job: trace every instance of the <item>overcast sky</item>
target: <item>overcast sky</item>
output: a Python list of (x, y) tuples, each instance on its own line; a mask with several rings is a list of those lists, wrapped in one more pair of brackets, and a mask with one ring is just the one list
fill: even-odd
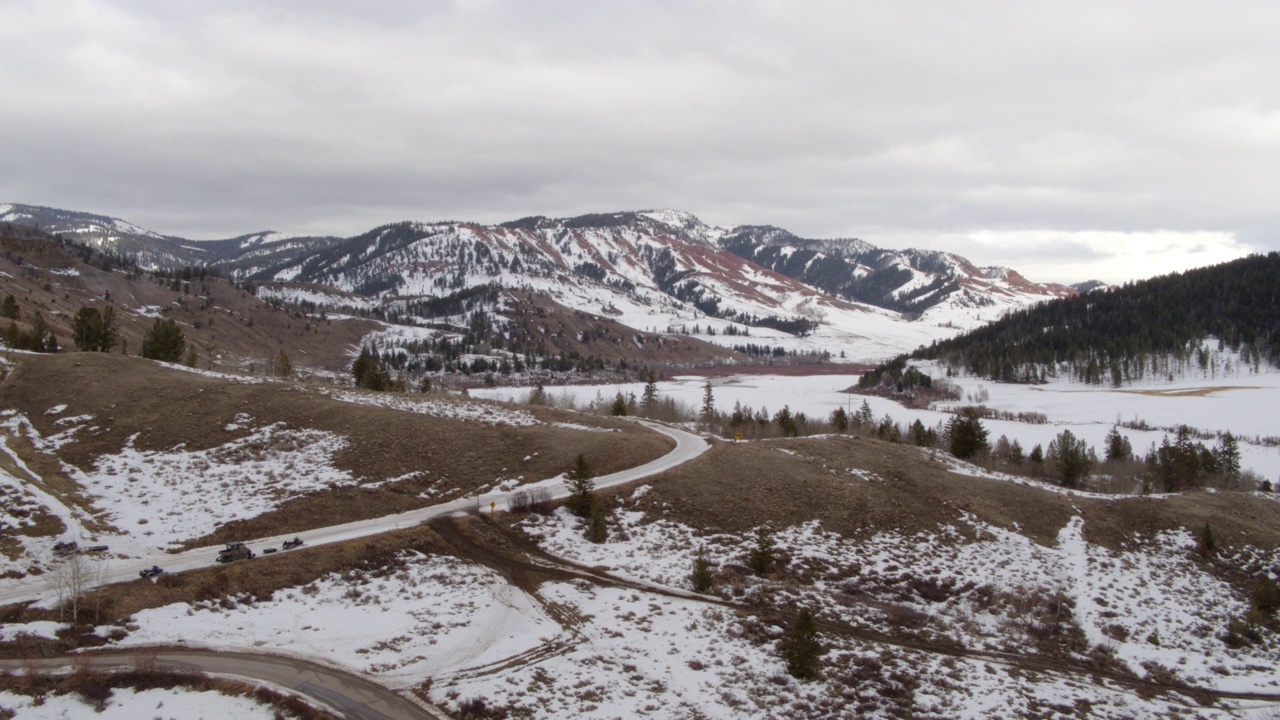
[(1200, 2), (641, 2), (479, 1), (147, 2), (4, 0), (0, 10), (0, 199), (118, 216), (158, 232), (207, 239), (261, 230), (348, 235), (399, 219), (501, 221), (522, 217), (654, 208), (684, 209), (715, 225), (773, 224), (808, 237), (857, 237), (885, 247), (923, 247), (955, 251), (983, 265), (1008, 265), (1039, 281), (1124, 281), (1280, 247), (1280, 2)]

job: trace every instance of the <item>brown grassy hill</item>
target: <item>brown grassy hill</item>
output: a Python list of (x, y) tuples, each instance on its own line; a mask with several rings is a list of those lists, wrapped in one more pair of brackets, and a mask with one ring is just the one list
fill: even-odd
[(175, 319), (189, 343), (197, 349), (197, 367), (236, 372), (263, 371), (271, 358), (283, 349), (295, 366), (340, 372), (346, 369), (362, 337), (378, 327), (378, 323), (357, 319), (316, 320), (273, 307), (222, 279), (212, 277), (179, 283), (139, 272), (105, 271), (61, 249), (48, 235), (24, 226), (10, 225), (0, 228), (0, 295), (13, 294), (20, 308), (19, 326), (26, 327), (36, 312), (40, 312), (64, 350), (74, 351), (71, 329), (75, 313), (85, 305), (103, 310), (109, 304), (115, 307), (122, 341), (115, 350), (138, 355), (144, 334), (158, 315)]
[(1161, 530), (1186, 529), (1197, 533), (1208, 521), (1225, 546), (1250, 545), (1265, 549), (1280, 548), (1280, 502), (1250, 494), (1198, 492), (1159, 498), (1120, 496), (1102, 498), (1063, 494), (1049, 487), (957, 474), (924, 449), (862, 437), (794, 439), (719, 445), (698, 459), (646, 482), (654, 489), (637, 501), (637, 507), (714, 532), (742, 533), (768, 521), (780, 527), (818, 519), (826, 529), (857, 539), (882, 531), (935, 532), (947, 524), (967, 532), (963, 513), (995, 526), (1019, 532), (1045, 546), (1055, 545), (1058, 532), (1073, 515), (1085, 517), (1088, 540), (1116, 550), (1136, 537), (1148, 537)]
[[(668, 451), (669, 440), (630, 423), (542, 408), (529, 410), (545, 423), (526, 427), (511, 427), (338, 401), (323, 394), (321, 386), (279, 381), (251, 384), (212, 377), (118, 354), (72, 353), (52, 355), (14, 355), (16, 365), (0, 385), (0, 406), (24, 414), (44, 437), (61, 431), (57, 417), (92, 415), (92, 425), (49, 457), (12, 437), (9, 442), (22, 448), (28, 464), (50, 480), (53, 492), (83, 501), (58, 468), (61, 461), (88, 470), (100, 455), (118, 453), (129, 441), (137, 450), (202, 449), (217, 447), (250, 433), (249, 427), (231, 428), (239, 416), (252, 418), (252, 428), (281, 423), (290, 428), (323, 430), (345, 437), (348, 445), (334, 456), (337, 468), (349, 471), (361, 485), (391, 480), (373, 490), (354, 488), (327, 490), (290, 501), (276, 511), (249, 521), (226, 525), (214, 536), (194, 544), (229, 538), (258, 537), (383, 515), (444, 501), (522, 474), (530, 480), (553, 476), (567, 469), (578, 452), (586, 455), (600, 474), (643, 463)], [(440, 395), (400, 395), (406, 399), (423, 398), (448, 406), (500, 405)], [(552, 425), (555, 421), (619, 430), (615, 432), (590, 432)], [(429, 501), (419, 496), (441, 480)], [(191, 477), (191, 492), (199, 492), (201, 478)], [(424, 469), (430, 475), (392, 480)], [(59, 404), (68, 406), (55, 416), (46, 413)], [(246, 478), (246, 491), (252, 492), (252, 478)]]

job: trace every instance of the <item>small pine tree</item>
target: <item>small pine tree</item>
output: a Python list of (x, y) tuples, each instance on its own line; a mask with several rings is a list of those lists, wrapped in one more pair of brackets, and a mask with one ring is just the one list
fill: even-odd
[(847, 413), (843, 407), (837, 407), (832, 413), (830, 417), (830, 422), (834, 430), (841, 433), (846, 432), (849, 428), (849, 418)]
[(184, 364), (188, 367), (192, 368), (196, 367), (198, 360), (197, 352), (194, 344), (188, 346), (184, 360)]
[(812, 680), (818, 676), (819, 662), (823, 650), (817, 636), (816, 624), (809, 608), (802, 608), (799, 612), (797, 619), (787, 636), (780, 643), (780, 650), (789, 674), (800, 680)]
[(705, 555), (705, 549), (700, 546), (694, 558), (690, 578), (694, 590), (699, 593), (707, 593), (711, 588), (713, 584), (713, 577), (710, 564)]
[(617, 392), (612, 406), (611, 413), (614, 416), (627, 416), (627, 403), (625, 398), (621, 392)]
[(868, 427), (874, 423), (874, 416), (868, 401), (864, 399), (859, 409), (855, 414), (853, 420), (853, 425), (857, 428), (863, 428)]
[(281, 349), (276, 359), (276, 374), (281, 377), (289, 377), (292, 372), (292, 366), (289, 358), (283, 349)]
[(650, 372), (647, 377), (647, 381), (644, 387), (642, 395), (642, 405), (646, 411), (651, 410), (656, 403), (657, 395), (657, 389), (655, 376)]
[(593, 505), (595, 506), (593, 473), (584, 455), (580, 453), (575, 459), (574, 465), (566, 474), (570, 495), (566, 503), (570, 511), (578, 517), (590, 517)]
[(146, 331), (143, 341), (142, 354), (144, 358), (176, 363), (182, 358), (186, 347), (185, 339), (182, 332), (174, 320), (168, 318), (156, 319), (152, 327)]
[(703, 400), (700, 415), (702, 422), (709, 423), (715, 419), (716, 413), (712, 388), (710, 381), (708, 379), (704, 384)]
[(1210, 525), (1207, 521), (1201, 531), (1197, 546), (1197, 552), (1202, 556), (1207, 557), (1212, 554), (1216, 549), (1216, 541)]
[(763, 576), (770, 572), (774, 563), (774, 544), (771, 533), (766, 526), (760, 526), (756, 531), (754, 545), (748, 556), (748, 565), (756, 575)]
[(604, 542), (607, 538), (607, 523), (605, 514), (593, 495), (590, 498), (590, 507), (584, 534), (585, 538), (591, 542), (599, 544)]
[(1280, 609), (1280, 589), (1270, 575), (1262, 574), (1255, 583), (1252, 595), (1252, 603), (1255, 610), (1265, 616), (1270, 616)]
[(10, 318), (14, 320), (18, 319), (20, 314), (18, 305), (13, 294), (9, 292), (0, 304), (0, 317)]

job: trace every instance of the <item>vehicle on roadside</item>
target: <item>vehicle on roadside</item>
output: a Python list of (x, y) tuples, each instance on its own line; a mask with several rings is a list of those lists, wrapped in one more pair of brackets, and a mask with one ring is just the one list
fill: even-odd
[(138, 573), (142, 579), (148, 579), (164, 573), (164, 570), (157, 566), (153, 565), (152, 567), (144, 569)]
[(296, 537), (291, 540), (287, 540), (284, 542), (282, 547), (286, 550), (302, 546), (305, 543), (298, 537)]
[(56, 543), (53, 547), (53, 551), (55, 555), (61, 556), (65, 556), (77, 553), (78, 551), (78, 543), (74, 541), (64, 541)]
[(251, 559), (256, 556), (251, 549), (242, 542), (232, 542), (226, 544), (224, 548), (220, 551), (216, 559), (220, 563), (227, 563), (243, 559)]

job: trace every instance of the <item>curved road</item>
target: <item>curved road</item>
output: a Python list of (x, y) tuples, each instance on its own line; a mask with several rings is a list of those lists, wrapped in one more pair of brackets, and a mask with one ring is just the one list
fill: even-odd
[[(430, 520), (460, 512), (472, 512), (489, 508), (491, 502), (504, 510), (515, 491), (474, 496), (402, 513), (316, 529), (288, 536), (271, 537), (245, 542), (259, 552), (264, 547), (279, 547), (287, 538), (298, 537), (311, 546), (349, 540), (421, 524)], [(686, 431), (647, 421), (635, 421), (676, 441), (676, 447), (665, 455), (641, 466), (594, 478), (596, 488), (602, 488), (624, 484), (660, 473), (697, 457), (710, 448), (704, 438)], [(157, 564), (167, 572), (179, 572), (214, 565), (220, 547), (212, 546), (175, 553), (159, 553), (149, 557), (111, 562), (99, 585), (134, 580), (141, 569)], [(0, 589), (0, 606), (13, 603), (39, 600), (53, 593), (46, 580), (37, 580)], [(569, 494), (562, 476), (523, 486), (519, 489), (542, 487), (548, 490), (552, 499), (563, 499)]]
[[(440, 720), (449, 716), (437, 710), (429, 709), (375, 683), (355, 675), (301, 659), (233, 652), (167, 649), (144, 649), (141, 653), (137, 650), (87, 653), (89, 667), (101, 670), (134, 669), (143, 660), (163, 669), (190, 671), (269, 684), (304, 697), (348, 720)], [(0, 660), (0, 669), (17, 670), (32, 668), (45, 671), (73, 670), (85, 662), (79, 657), (75, 666), (66, 657), (31, 660)]]
[[(297, 658), (249, 653), (158, 649), (153, 657), (157, 665), (268, 683), (302, 695), (352, 720), (423, 720), (448, 718), (448, 714), (424, 704), (417, 704), (378, 684), (355, 675)], [(399, 514), (311, 530), (296, 535), (312, 546), (380, 534), (462, 512), (474, 512), (491, 506), (506, 508), (515, 491), (466, 498)], [(636, 421), (675, 440), (677, 446), (667, 454), (641, 466), (594, 478), (597, 489), (620, 485), (652, 476), (698, 457), (710, 447), (705, 439), (689, 432), (646, 421)], [(171, 573), (213, 565), (219, 547), (205, 547), (182, 552), (113, 563), (102, 578), (102, 584), (132, 580), (140, 569), (158, 564)], [(44, 580), (0, 589), (0, 605), (40, 599), (52, 592)], [(138, 650), (92, 653), (92, 666), (104, 669), (137, 666)], [(34, 660), (0, 660), (0, 669), (16, 670), (28, 667), (52, 670), (70, 666), (66, 657)], [(562, 476), (521, 487), (545, 487), (553, 500), (567, 497), (569, 492)], [(287, 536), (254, 540), (249, 545), (279, 547)]]

